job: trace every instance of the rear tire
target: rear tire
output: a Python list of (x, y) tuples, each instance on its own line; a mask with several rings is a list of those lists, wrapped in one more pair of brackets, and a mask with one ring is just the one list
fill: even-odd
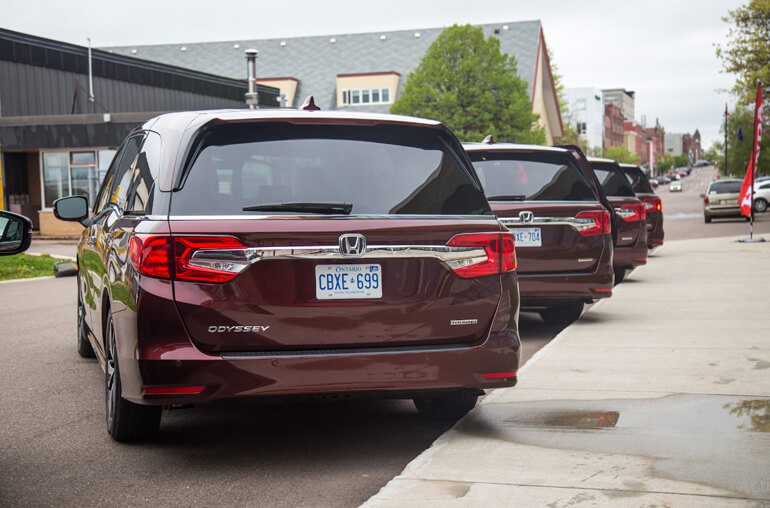
[[(80, 357), (85, 358), (95, 358), (95, 353), (89, 341), (88, 336), (87, 326), (85, 322), (85, 308), (80, 295), (80, 289), (78, 289), (77, 312), (77, 351)], [(80, 282), (78, 277), (78, 288), (80, 288)]]
[(704, 222), (707, 223), (711, 223), (711, 216), (704, 214)]
[(108, 312), (105, 328), (106, 336), (106, 355), (107, 365), (105, 377), (106, 412), (107, 428), (108, 432), (113, 439), (120, 442), (126, 442), (138, 440), (153, 436), (158, 432), (160, 424), (162, 408), (158, 406), (148, 406), (135, 404), (122, 398), (122, 389), (114, 328), (111, 314)]
[(462, 389), (442, 395), (432, 397), (416, 398), (413, 399), (414, 404), (421, 416), (431, 419), (438, 420), (457, 420), (474, 408), (477, 402), (478, 396), (474, 391), (466, 389)]
[(754, 210), (759, 213), (763, 213), (767, 210), (768, 204), (766, 200), (761, 198), (758, 198), (754, 203)]
[(624, 281), (626, 270), (623, 268), (615, 268), (614, 271), (615, 278), (614, 283), (616, 285)]
[(568, 325), (577, 320), (581, 316), (584, 306), (584, 302), (576, 302), (568, 304), (552, 307), (538, 311), (541, 317), (547, 324)]

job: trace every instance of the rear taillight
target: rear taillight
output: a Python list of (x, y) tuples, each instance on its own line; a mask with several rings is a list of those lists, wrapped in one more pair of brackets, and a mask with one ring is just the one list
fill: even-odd
[(583, 211), (578, 213), (574, 218), (581, 220), (581, 223), (577, 224), (576, 228), (579, 233), (584, 236), (591, 236), (603, 234), (611, 232), (610, 219), (611, 221), (610, 213), (606, 210), (594, 210), (592, 211)]
[(196, 236), (192, 237), (173, 237), (175, 261), (175, 279), (180, 280), (221, 283), (234, 279), (249, 263), (245, 254), (245, 246), (234, 237), (215, 237)]
[(641, 204), (633, 203), (635, 204), (627, 204), (616, 210), (618, 216), (619, 216), (624, 220), (630, 222), (638, 221), (646, 219), (646, 214), (645, 205)]
[(704, 204), (707, 205), (709, 204), (709, 198), (708, 196), (704, 196)]
[(129, 246), (129, 255), (133, 266), (142, 275), (159, 278), (181, 280), (218, 283), (229, 281), (236, 277), (249, 263), (244, 245), (233, 237), (186, 236), (174, 237), (163, 235), (145, 235), (137, 234), (132, 237)]
[(466, 248), (465, 256), (447, 261), (447, 263), (458, 276), (468, 278), (505, 273), (515, 270), (516, 266), (515, 243), (514, 235), (510, 232), (502, 233), (480, 233), (460, 234), (451, 238), (447, 244), (447, 247)]
[(133, 235), (129, 244), (129, 255), (133, 266), (140, 274), (148, 276), (167, 279), (170, 278), (171, 260), (170, 236)]
[(660, 198), (644, 198), (645, 211), (655, 211), (659, 212), (662, 211), (662, 202)]

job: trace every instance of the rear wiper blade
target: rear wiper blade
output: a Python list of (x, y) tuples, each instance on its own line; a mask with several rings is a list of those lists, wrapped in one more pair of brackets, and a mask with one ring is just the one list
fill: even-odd
[(353, 205), (349, 203), (321, 203), (299, 202), (288, 202), (284, 203), (267, 203), (243, 207), (242, 211), (278, 211), (301, 212), (324, 214), (339, 214), (348, 215), (352, 212)]
[(526, 199), (526, 195), (496, 195), (494, 196), (488, 196), (487, 199), (489, 201), (522, 201)]

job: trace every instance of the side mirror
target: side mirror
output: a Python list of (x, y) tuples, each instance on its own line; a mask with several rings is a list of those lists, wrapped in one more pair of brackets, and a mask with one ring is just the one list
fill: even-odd
[(10, 212), (0, 210), (0, 255), (4, 256), (17, 254), (25, 251), (29, 248), (31, 241), (32, 222), (26, 217)]
[(77, 221), (85, 227), (90, 226), (92, 222), (88, 216), (88, 199), (82, 196), (70, 196), (58, 199), (54, 203), (54, 214), (56, 218), (65, 221)]

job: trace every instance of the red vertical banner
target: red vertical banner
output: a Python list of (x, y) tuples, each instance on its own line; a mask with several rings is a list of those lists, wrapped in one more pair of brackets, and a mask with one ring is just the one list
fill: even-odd
[(763, 107), (762, 88), (761, 82), (758, 86), (754, 123), (752, 155), (748, 165), (747, 171), (742, 184), (739, 201), (742, 215), (750, 218), (753, 200), (753, 194), (754, 178), (758, 165), (758, 161), (760, 153), (760, 146), (762, 135)]

